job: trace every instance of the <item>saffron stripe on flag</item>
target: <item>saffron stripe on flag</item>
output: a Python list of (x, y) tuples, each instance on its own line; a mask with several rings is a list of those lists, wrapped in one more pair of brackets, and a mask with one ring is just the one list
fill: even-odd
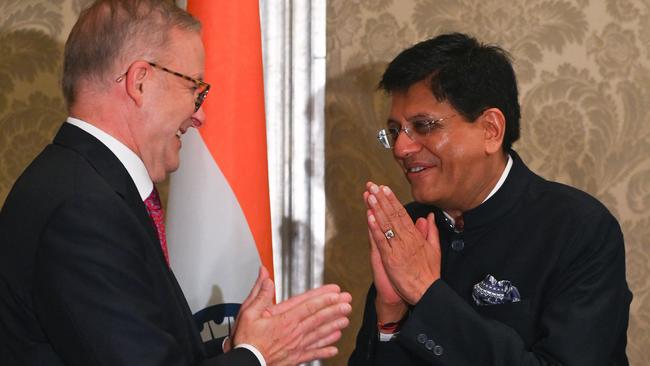
[(214, 303), (242, 301), (252, 286), (261, 261), (273, 275), (273, 263), (266, 144), (261, 41), (258, 0), (188, 0), (188, 11), (202, 22), (202, 35), (206, 53), (206, 68), (205, 79), (212, 87), (203, 107), (206, 114), (206, 122), (197, 134), (191, 129), (183, 138), (180, 168), (171, 178), (168, 208), (168, 237), (172, 267), (194, 311)]

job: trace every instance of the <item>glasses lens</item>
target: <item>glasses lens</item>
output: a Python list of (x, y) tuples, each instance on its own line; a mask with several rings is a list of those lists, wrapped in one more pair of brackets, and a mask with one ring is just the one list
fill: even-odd
[(428, 135), (431, 131), (432, 126), (438, 121), (417, 121), (413, 123), (413, 127), (412, 128), (413, 130), (417, 135), (424, 136)]
[(383, 129), (378, 132), (377, 137), (377, 138), (384, 148), (389, 149), (391, 149), (394, 145), (396, 139), (397, 133), (391, 129)]
[(201, 88), (205, 88), (197, 95), (195, 102), (195, 112), (199, 110), (204, 101), (207, 96), (208, 92), (210, 88), (209, 84), (203, 84)]

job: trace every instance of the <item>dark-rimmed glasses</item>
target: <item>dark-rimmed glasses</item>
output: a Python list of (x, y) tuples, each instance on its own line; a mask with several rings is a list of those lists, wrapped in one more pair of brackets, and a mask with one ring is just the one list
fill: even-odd
[[(205, 99), (210, 89), (211, 85), (205, 82), (191, 77), (169, 69), (152, 62), (148, 62), (148, 64), (154, 67), (194, 83), (198, 92), (195, 98), (195, 112), (199, 110)], [(126, 73), (124, 73), (118, 77), (115, 81), (119, 83), (122, 81)]]
[(416, 142), (418, 138), (425, 137), (442, 122), (442, 121), (456, 116), (455, 114), (437, 119), (419, 119), (412, 122), (412, 127), (389, 127), (378, 131), (377, 138), (383, 147), (387, 149), (393, 149), (399, 135), (402, 131), (412, 140)]

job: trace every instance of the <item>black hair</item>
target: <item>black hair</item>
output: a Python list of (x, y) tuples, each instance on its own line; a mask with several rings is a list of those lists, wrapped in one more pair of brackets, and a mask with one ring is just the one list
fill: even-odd
[(513, 143), (520, 138), (520, 110), (516, 77), (508, 53), (498, 46), (479, 43), (475, 38), (461, 33), (448, 33), (423, 41), (403, 51), (389, 64), (378, 87), (389, 93), (407, 91), (413, 84), (429, 78), (432, 93), (439, 102), (446, 101), (465, 118), (470, 121), (475, 121), (487, 108), (497, 108), (505, 115), (506, 125), (503, 143), (504, 151), (509, 151)]

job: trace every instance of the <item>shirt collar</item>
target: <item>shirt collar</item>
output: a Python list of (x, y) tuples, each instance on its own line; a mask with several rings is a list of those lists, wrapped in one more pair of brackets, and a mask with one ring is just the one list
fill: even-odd
[(99, 140), (102, 143), (116, 156), (123, 165), (136, 186), (137, 190), (143, 201), (149, 196), (153, 189), (153, 183), (142, 160), (130, 149), (120, 141), (102, 130), (91, 124), (82, 120), (72, 117), (68, 117), (66, 122), (71, 124), (83, 130)]
[[(504, 183), (513, 165), (513, 161), (512, 157), (508, 153), (508, 160), (504, 170), (501, 176), (491, 191), (485, 199), (481, 203), (481, 204), (485, 202), (495, 194), (501, 187)], [(455, 226), (455, 219), (444, 210), (443, 213), (449, 220), (452, 226)]]

